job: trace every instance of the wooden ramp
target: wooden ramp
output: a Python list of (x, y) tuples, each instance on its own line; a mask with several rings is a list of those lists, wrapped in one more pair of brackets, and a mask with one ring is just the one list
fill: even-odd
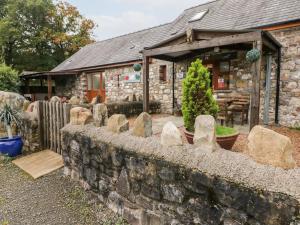
[(62, 156), (50, 150), (45, 150), (40, 152), (39, 152), (14, 160), (13, 163), (20, 168), (30, 175), (35, 179), (50, 173), (64, 166)]

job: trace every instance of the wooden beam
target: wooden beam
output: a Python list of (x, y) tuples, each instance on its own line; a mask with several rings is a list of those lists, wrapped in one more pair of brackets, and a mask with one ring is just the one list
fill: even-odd
[(160, 55), (155, 57), (154, 58), (162, 60), (167, 61), (173, 62), (174, 60), (175, 59), (169, 56), (164, 55)]
[(261, 39), (261, 31), (257, 31), (253, 32), (245, 33), (241, 34), (233, 35), (222, 37), (212, 38), (211, 40), (207, 40), (190, 43), (186, 43), (177, 45), (153, 49), (147, 49), (143, 51), (144, 56), (151, 56), (167, 54), (178, 52), (190, 51), (198, 49), (208, 48), (212, 47), (230, 45), (242, 43), (249, 42), (257, 41)]
[(277, 47), (265, 37), (263, 37), (263, 44), (267, 47), (274, 52), (277, 52)]
[(49, 74), (47, 77), (48, 87), (48, 99), (50, 100), (52, 96), (52, 78)]
[(145, 112), (149, 112), (149, 58), (148, 56), (144, 56), (143, 59), (143, 111)]
[(253, 47), (258, 49), (259, 50), (261, 54), (260, 58), (256, 62), (252, 64), (252, 89), (251, 94), (250, 113), (250, 130), (255, 126), (259, 124), (260, 104), (260, 82), (261, 72), (262, 52), (262, 40), (258, 41), (254, 41)]

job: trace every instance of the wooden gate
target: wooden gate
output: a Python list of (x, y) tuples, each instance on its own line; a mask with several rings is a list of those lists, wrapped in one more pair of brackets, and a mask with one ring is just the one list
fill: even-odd
[(55, 102), (39, 101), (38, 108), (39, 113), (38, 119), (40, 134), (40, 138), (41, 146), (45, 149), (49, 149), (59, 154), (62, 154), (62, 150), (61, 135), (60, 129), (70, 122), (70, 115), (71, 105), (69, 104), (59, 102)]

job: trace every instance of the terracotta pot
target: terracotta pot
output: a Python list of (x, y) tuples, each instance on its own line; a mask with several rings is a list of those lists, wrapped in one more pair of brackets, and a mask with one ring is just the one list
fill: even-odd
[(222, 148), (227, 150), (231, 150), (237, 139), (239, 135), (239, 132), (237, 132), (231, 135), (223, 136), (217, 136), (217, 142)]
[[(223, 136), (217, 136), (217, 142), (222, 148), (227, 150), (231, 150), (237, 139), (239, 135), (239, 132), (237, 132), (231, 135)], [(194, 135), (195, 134), (190, 132), (185, 129), (184, 128), (184, 133), (189, 144), (194, 144), (193, 139)]]
[(194, 144), (193, 139), (194, 135), (195, 134), (188, 131), (185, 129), (184, 128), (184, 133), (189, 144)]

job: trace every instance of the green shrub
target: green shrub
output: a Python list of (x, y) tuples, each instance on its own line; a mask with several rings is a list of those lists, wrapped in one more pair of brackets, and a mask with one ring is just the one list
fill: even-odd
[(0, 91), (18, 92), (19, 88), (19, 79), (18, 72), (11, 68), (12, 67), (7, 66), (4, 64), (0, 64)]
[(188, 70), (186, 77), (183, 82), (183, 89), (182, 110), (184, 121), (185, 127), (188, 131), (193, 132), (194, 130), (194, 126), (195, 120), (198, 115), (209, 115), (216, 116), (218, 110), (218, 106), (216, 101), (213, 96), (211, 87), (210, 86), (211, 83), (210, 78), (210, 74), (206, 67), (203, 66), (201, 60), (197, 59), (196, 61), (192, 63)]

